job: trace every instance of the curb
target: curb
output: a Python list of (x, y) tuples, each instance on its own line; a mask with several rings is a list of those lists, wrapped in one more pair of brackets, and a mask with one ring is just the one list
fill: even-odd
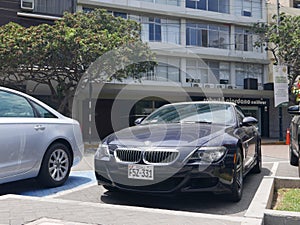
[(293, 225), (300, 224), (300, 212), (293, 212), (273, 210), (271, 208), (274, 195), (276, 189), (283, 187), (292, 188), (300, 187), (300, 179), (298, 178), (275, 177), (271, 176), (265, 176), (262, 181), (248, 209), (245, 215), (246, 218), (261, 219), (264, 225), (280, 225), (284, 224), (289, 225)]

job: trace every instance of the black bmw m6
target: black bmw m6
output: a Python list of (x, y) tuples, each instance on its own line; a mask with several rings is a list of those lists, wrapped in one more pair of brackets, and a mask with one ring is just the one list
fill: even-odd
[(258, 121), (252, 117), (246, 117), (240, 107), (232, 103), (220, 102), (186, 102), (165, 105), (146, 117), (137, 120), (137, 125), (114, 133), (105, 138), (99, 146), (95, 156), (95, 173), (99, 185), (103, 185), (107, 190), (122, 190), (139, 192), (163, 194), (181, 192), (213, 192), (219, 194), (226, 194), (232, 201), (239, 201), (242, 196), (244, 176), (251, 171), (257, 173), (261, 172), (261, 139), (256, 125)]

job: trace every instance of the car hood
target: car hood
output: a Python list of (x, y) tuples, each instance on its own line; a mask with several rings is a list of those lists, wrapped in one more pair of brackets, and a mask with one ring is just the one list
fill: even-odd
[(108, 137), (105, 142), (110, 145), (125, 146), (148, 147), (146, 146), (157, 147), (197, 147), (205, 145), (211, 145), (217, 146), (222, 145), (223, 139), (225, 134), (232, 133), (233, 128), (229, 126), (220, 125), (214, 124), (205, 124), (191, 123), (183, 124), (177, 123), (179, 124), (161, 124), (143, 125), (139, 125), (134, 127), (130, 127), (114, 133)]

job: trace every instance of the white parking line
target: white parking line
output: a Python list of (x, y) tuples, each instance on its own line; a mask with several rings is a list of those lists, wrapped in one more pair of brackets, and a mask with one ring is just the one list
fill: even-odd
[(279, 162), (274, 162), (274, 163), (271, 169), (270, 176), (275, 176), (276, 173), (279, 165)]
[(60, 220), (54, 219), (43, 218), (38, 220), (37, 220), (33, 222), (28, 223), (25, 225), (89, 225), (86, 223), (72, 222)]
[(278, 163), (289, 163), (289, 161), (276, 161), (272, 162), (263, 162), (263, 164), (274, 164), (275, 162)]
[(80, 187), (73, 188), (69, 190), (62, 191), (55, 194), (50, 195), (43, 197), (46, 198), (54, 198), (69, 194), (74, 192), (83, 190), (84, 189), (92, 187), (97, 185), (97, 182), (92, 182), (94, 183), (78, 186)]

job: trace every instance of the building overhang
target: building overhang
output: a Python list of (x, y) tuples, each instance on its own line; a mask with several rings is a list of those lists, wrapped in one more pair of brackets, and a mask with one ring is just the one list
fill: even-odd
[(241, 92), (241, 89), (230, 89), (208, 88), (191, 87), (171, 86), (160, 86), (159, 84), (154, 86), (149, 85), (137, 84), (116, 84), (107, 83), (103, 84), (93, 84), (93, 90), (97, 92), (92, 95), (99, 97), (97, 98), (105, 99), (136, 100), (140, 100), (146, 98), (159, 98), (174, 101), (189, 101), (191, 97), (198, 97), (218, 99), (227, 98), (242, 98), (269, 99), (273, 99), (274, 92), (270, 90), (249, 90), (243, 89)]

